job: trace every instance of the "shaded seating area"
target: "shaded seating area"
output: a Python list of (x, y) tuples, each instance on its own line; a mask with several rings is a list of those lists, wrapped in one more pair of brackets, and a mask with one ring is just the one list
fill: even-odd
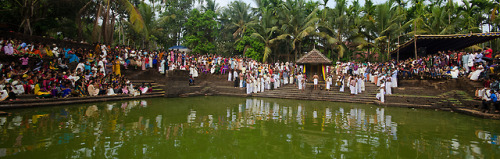
[(452, 50), (460, 50), (474, 45), (479, 44), (493, 40), (500, 37), (500, 32), (493, 32), (489, 33), (477, 33), (463, 34), (441, 35), (417, 35), (412, 39), (403, 44), (398, 48), (395, 49), (390, 52), (392, 59), (404, 60), (410, 58), (422, 57), (428, 54), (433, 54), (439, 51)]

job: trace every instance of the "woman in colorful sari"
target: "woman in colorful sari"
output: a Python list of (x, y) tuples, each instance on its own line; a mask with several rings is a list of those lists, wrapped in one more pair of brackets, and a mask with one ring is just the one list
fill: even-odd
[(34, 92), (36, 96), (36, 98), (47, 98), (51, 96), (50, 92), (45, 89), (43, 89), (39, 86), (41, 86), (41, 83), (38, 83), (35, 85)]
[(54, 56), (52, 52), (52, 48), (51, 50), (50, 48), (48, 45), (44, 47), (44, 49), (46, 53), (47, 56), (49, 57), (53, 57)]
[(116, 60), (115, 58), (113, 69), (114, 74), (118, 76), (122, 75), (121, 74), (120, 64), (120, 60), (117, 58)]
[(50, 61), (49, 65), (49, 69), (54, 70), (58, 70), (58, 64), (57, 59), (53, 59), (53, 61)]
[(83, 97), (87, 95), (87, 93), (85, 85), (82, 81), (82, 79), (81, 79), (75, 82), (75, 89), (74, 94), (79, 97)]

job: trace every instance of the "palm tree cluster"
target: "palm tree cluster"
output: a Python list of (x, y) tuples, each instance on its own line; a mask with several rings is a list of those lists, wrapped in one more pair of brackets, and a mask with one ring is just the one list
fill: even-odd
[[(497, 32), (500, 28), (500, 0), (388, 0), (383, 3), (375, 4), (370, 0), (365, 0), (363, 5), (357, 0), (332, 0), (334, 7), (330, 8), (328, 4), (329, 0), (316, 1), (312, 0), (254, 0), (255, 7), (241, 0), (232, 1), (229, 5), (220, 7), (214, 0), (80, 0), (76, 2), (65, 0), (6, 0), (1, 2), (1, 17), (0, 24), (7, 24), (22, 32), (53, 36), (62, 34), (66, 37), (92, 42), (99, 42), (118, 45), (125, 45), (153, 49), (167, 48), (174, 45), (207, 45), (197, 53), (215, 53), (219, 54), (248, 56), (260, 61), (293, 61), (311, 49), (316, 48), (333, 60), (384, 61), (390, 58), (390, 51), (417, 35), (432, 34), (449, 34), (487, 32)], [(66, 4), (67, 9), (55, 10), (50, 9)], [(499, 48), (498, 41), (493, 41), (490, 45), (495, 49)], [(211, 26), (199, 25), (206, 24)]]

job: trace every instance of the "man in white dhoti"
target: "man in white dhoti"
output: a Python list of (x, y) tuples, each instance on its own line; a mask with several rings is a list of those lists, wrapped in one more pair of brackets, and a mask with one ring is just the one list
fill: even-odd
[(365, 79), (364, 81), (365, 77), (362, 77), (361, 80), (361, 91), (365, 91)]
[(354, 75), (353, 77), (355, 84), (356, 82), (355, 87), (355, 91), (354, 91), (357, 96), (359, 88), (358, 79), (358, 75)]
[(354, 77), (351, 77), (349, 81), (349, 83), (351, 95), (353, 95), (357, 94), (356, 85), (356, 81)]
[(328, 76), (326, 80), (326, 91), (329, 91), (332, 83), (332, 79), (331, 76)]
[(279, 81), (280, 81), (277, 74), (274, 74), (273, 78), (274, 80), (274, 89), (278, 89), (278, 87), (280, 83)]
[(240, 82), (239, 87), (242, 88), (243, 88), (243, 84), (244, 80), (243, 75), (244, 77), (243, 73), (240, 72), (239, 76), (240, 80)]
[(314, 90), (317, 90), (318, 88), (318, 82), (319, 76), (315, 73), (313, 77), (314, 85)]
[(339, 82), (340, 82), (339, 86), (340, 84), (340, 90), (338, 91), (343, 92), (344, 92), (345, 89), (344, 84), (344, 77), (343, 74), (340, 78)]
[(232, 71), (227, 71), (229, 72), (228, 75), (228, 81), (232, 81)]
[(256, 84), (256, 88), (254, 92), (257, 93), (261, 91), (261, 78), (257, 76), (255, 84)]
[(359, 75), (357, 79), (357, 83), (358, 93), (362, 93), (362, 76), (364, 75)]
[(251, 83), (252, 83), (250, 78), (247, 78), (246, 82), (246, 86), (247, 94), (251, 94), (252, 92)]
[(261, 74), (260, 76), (260, 83), (261, 81), (260, 88), (260, 92), (264, 92), (265, 86), (265, 80), (262, 76)]
[(384, 98), (386, 97), (384, 97), (385, 91), (384, 92), (385, 86), (385, 85), (383, 82), (379, 88), (379, 93), (377, 93), (376, 98), (379, 99), (383, 104), (385, 100)]
[(298, 88), (300, 90), (304, 89), (302, 87), (302, 82), (303, 78), (302, 80), (302, 74), (300, 74), (297, 76), (297, 80)]
[(233, 72), (233, 77), (232, 81), (233, 81), (237, 80), (235, 79), (238, 78), (238, 74), (236, 70), (236, 68)]
[(391, 91), (392, 85), (392, 77), (391, 79), (390, 74), (386, 79), (386, 83), (385, 87), (386, 85), (385, 90), (386, 94), (392, 94), (392, 89)]
[(391, 78), (392, 86), (393, 87), (398, 87), (397, 78), (398, 72), (397, 68), (392, 74), (392, 80)]

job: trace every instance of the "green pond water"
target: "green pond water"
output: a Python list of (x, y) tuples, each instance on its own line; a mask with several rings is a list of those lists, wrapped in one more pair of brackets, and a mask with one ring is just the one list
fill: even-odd
[(482, 119), (455, 113), (429, 110), (383, 107), (372, 105), (345, 103), (257, 98), (213, 97), (194, 97), (192, 98), (161, 98), (129, 101), (94, 103), (79, 105), (8, 110), (12, 115), (0, 117), (0, 158), (160, 158), (346, 158), (500, 158), (500, 121)]

